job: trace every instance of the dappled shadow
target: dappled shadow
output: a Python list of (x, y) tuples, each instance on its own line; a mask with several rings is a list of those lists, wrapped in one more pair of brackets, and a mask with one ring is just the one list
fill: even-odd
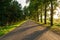
[(41, 37), (44, 33), (48, 31), (51, 27), (50, 26), (44, 29), (45, 30), (40, 30), (36, 31), (33, 33), (29, 35), (27, 35), (21, 40), (35, 40), (35, 37), (36, 39), (39, 35)]
[[(28, 30), (39, 26), (43, 27), (43, 24), (39, 24), (32, 26), (25, 26), (29, 23), (27, 22), (25, 22), (25, 25), (17, 28), (4, 36), (0, 38), (0, 40), (3, 40), (3, 38), (11, 37), (15, 35), (19, 34)], [(43, 30), (36, 31), (33, 33), (29, 35), (26, 35), (24, 39), (22, 40), (33, 40), (40, 35), (41, 35), (50, 29), (50, 27), (48, 27)], [(22, 25), (23, 25), (23, 24), (22, 23)], [(33, 25), (33, 24), (32, 23), (32, 25)]]
[(14, 30), (7, 34), (1, 38), (0, 39), (4, 38), (15, 35), (22, 32), (26, 31), (32, 28), (34, 28), (38, 26), (41, 26), (39, 25), (36, 25), (32, 26), (23, 28), (19, 28), (18, 30), (18, 27), (16, 31)]

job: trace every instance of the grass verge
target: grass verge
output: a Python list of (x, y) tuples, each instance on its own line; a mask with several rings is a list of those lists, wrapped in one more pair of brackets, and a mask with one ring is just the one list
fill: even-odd
[(8, 33), (13, 30), (17, 27), (21, 25), (25, 22), (27, 21), (25, 20), (26, 21), (22, 21), (15, 23), (15, 24), (2, 27), (0, 27), (0, 36), (2, 36)]
[[(59, 35), (60, 35), (60, 20), (54, 20), (54, 24), (55, 25), (51, 26), (50, 30)], [(44, 22), (40, 23), (42, 22), (38, 22), (36, 23), (43, 24), (44, 27), (49, 27), (50, 26), (50, 22), (48, 20), (46, 25), (45, 23), (44, 25)]]
[[(51, 26), (50, 30), (59, 35), (60, 35), (60, 24), (55, 24), (57, 25), (53, 24), (55, 25)], [(43, 24), (44, 27), (49, 27), (51, 25), (49, 24)], [(39, 24), (40, 24), (40, 23), (39, 22)], [(42, 24), (42, 23), (41, 22), (41, 24)]]

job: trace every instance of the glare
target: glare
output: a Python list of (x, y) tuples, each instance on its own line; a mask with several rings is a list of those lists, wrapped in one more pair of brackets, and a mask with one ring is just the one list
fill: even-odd
[(58, 19), (58, 16), (56, 15), (54, 15), (54, 19)]
[(25, 5), (28, 6), (29, 6), (30, 2), (29, 2)]
[(51, 12), (50, 11), (46, 12), (50, 15)]

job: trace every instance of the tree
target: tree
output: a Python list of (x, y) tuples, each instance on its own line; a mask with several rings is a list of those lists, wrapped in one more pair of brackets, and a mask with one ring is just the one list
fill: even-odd
[(23, 14), (21, 8), (21, 3), (20, 5), (17, 1), (13, 0), (15, 1), (9, 0), (1, 0), (0, 3), (0, 17), (1, 21), (0, 19), (0, 25), (3, 26), (9, 24), (15, 23), (15, 22), (23, 20)]
[[(30, 0), (30, 2), (29, 9), (31, 13), (31, 17), (34, 16), (32, 17), (36, 20), (38, 20), (39, 13), (38, 10), (40, 9), (41, 21), (42, 23), (42, 16), (44, 16), (44, 23), (46, 24), (47, 22), (47, 8), (50, 7), (49, 5), (51, 4), (51, 25), (53, 25), (53, 15), (54, 13), (53, 12), (55, 8), (52, 6), (55, 6), (57, 2), (55, 1), (57, 0)], [(33, 13), (34, 13), (34, 14), (33, 15)], [(44, 15), (43, 14), (44, 12)]]
[(7, 20), (7, 15), (6, 17), (7, 12), (6, 14), (7, 10), (7, 6), (8, 8), (12, 0), (0, 0), (0, 14), (1, 18), (0, 16), (1, 21), (0, 19), (0, 25), (5, 25)]
[(51, 6), (51, 26), (53, 26), (53, 10), (54, 12), (53, 8), (54, 2), (56, 3), (57, 0), (50, 0)]

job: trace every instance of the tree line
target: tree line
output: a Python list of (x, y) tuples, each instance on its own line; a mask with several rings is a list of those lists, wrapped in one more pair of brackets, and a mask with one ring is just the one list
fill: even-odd
[(57, 0), (28, 0), (30, 1), (27, 0), (27, 2), (31, 2), (30, 3), (29, 7), (26, 8), (30, 11), (30, 16), (29, 14), (30, 18), (31, 18), (35, 20), (35, 21), (39, 21), (39, 15), (40, 17), (41, 22), (43, 22), (42, 19), (43, 21), (43, 17), (44, 15), (44, 24), (48, 23), (47, 22), (48, 13), (46, 12), (50, 11), (50, 16), (49, 14), (50, 17), (49, 18), (51, 27), (53, 24), (53, 15), (55, 14), (54, 11), (58, 5)]
[(39, 22), (39, 17), (40, 15), (41, 24), (43, 21), (43, 15), (44, 17), (44, 24), (48, 23), (47, 22), (48, 13), (46, 12), (50, 11), (50, 16), (49, 14), (50, 18), (49, 18), (51, 26), (53, 25), (53, 19), (54, 11), (56, 8), (56, 6), (58, 6), (57, 0), (26, 0), (26, 3), (30, 2), (29, 6), (27, 7), (25, 6), (22, 11), (21, 7), (22, 8), (21, 4), (20, 4), (15, 0), (1, 0), (0, 3), (0, 26), (4, 26), (7, 25), (12, 24), (19, 21), (24, 20), (27, 18), (32, 19), (38, 22)]
[(24, 18), (23, 12), (21, 8), (22, 8), (21, 4), (20, 4), (15, 0), (0, 0), (0, 26), (3, 26), (15, 23), (16, 22), (23, 20)]

